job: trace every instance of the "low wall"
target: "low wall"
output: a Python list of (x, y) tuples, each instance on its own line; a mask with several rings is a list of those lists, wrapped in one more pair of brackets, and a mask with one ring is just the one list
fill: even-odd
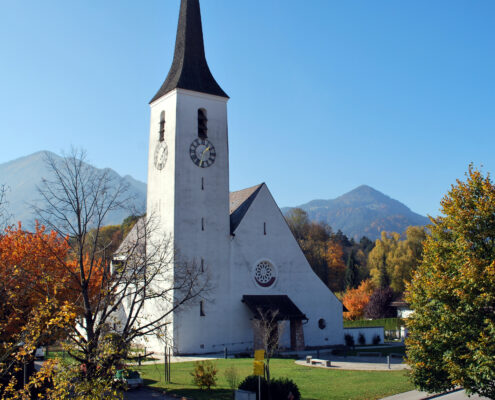
[(366, 341), (365, 344), (368, 345), (373, 344), (373, 338), (378, 335), (380, 338), (380, 344), (384, 344), (384, 326), (378, 327), (364, 327), (344, 328), (344, 335), (352, 335), (354, 339), (355, 345), (359, 345), (359, 335), (362, 334), (364, 335)]

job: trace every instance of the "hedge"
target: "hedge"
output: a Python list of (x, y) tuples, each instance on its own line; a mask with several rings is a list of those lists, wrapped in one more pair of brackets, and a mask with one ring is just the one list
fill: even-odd
[(384, 319), (366, 320), (344, 321), (344, 328), (372, 327), (383, 326), (385, 330), (393, 330), (400, 329), (400, 325), (401, 326), (405, 325), (403, 319), (399, 318), (382, 318)]

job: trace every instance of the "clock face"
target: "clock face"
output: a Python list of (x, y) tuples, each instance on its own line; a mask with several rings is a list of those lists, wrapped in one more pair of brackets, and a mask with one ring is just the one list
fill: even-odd
[(159, 170), (163, 169), (166, 163), (168, 154), (168, 148), (165, 142), (164, 143), (163, 141), (158, 143), (155, 149), (154, 158), (154, 163), (155, 167)]
[(190, 155), (191, 159), (197, 166), (202, 168), (206, 168), (212, 165), (215, 161), (216, 156), (216, 152), (213, 144), (206, 139), (202, 139), (198, 138), (191, 143), (190, 150)]

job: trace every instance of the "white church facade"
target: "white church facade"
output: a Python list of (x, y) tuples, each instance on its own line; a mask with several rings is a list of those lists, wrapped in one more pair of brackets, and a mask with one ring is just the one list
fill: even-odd
[[(229, 98), (214, 79), (207, 65), (204, 49), (199, 0), (181, 0), (174, 59), (166, 80), (150, 104), (151, 111), (148, 174), (147, 214), (156, 216), (159, 228), (153, 235), (169, 235), (183, 260), (192, 260), (208, 269), (211, 281), (211, 290), (205, 299), (196, 298), (188, 307), (180, 308), (171, 315), (168, 340), (175, 354), (193, 354), (219, 352), (225, 347), (232, 351), (252, 350), (256, 340), (252, 322), (260, 309), (276, 309), (281, 320), (287, 321), (287, 328), (279, 341), (282, 347), (296, 349), (343, 344), (344, 338), (341, 303), (312, 270), (266, 185), (262, 184), (233, 193), (229, 193), (229, 168), (227, 103)], [(158, 352), (163, 352), (163, 343), (157, 339), (149, 344)]]

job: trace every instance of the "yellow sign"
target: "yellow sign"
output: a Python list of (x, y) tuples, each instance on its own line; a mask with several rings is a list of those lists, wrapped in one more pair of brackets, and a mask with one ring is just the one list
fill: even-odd
[(259, 361), (263, 361), (265, 357), (265, 351), (263, 350), (256, 350), (254, 354), (254, 356), (255, 360)]
[(253, 375), (258, 376), (264, 376), (264, 362), (262, 361), (256, 361), (255, 359), (254, 364)]

